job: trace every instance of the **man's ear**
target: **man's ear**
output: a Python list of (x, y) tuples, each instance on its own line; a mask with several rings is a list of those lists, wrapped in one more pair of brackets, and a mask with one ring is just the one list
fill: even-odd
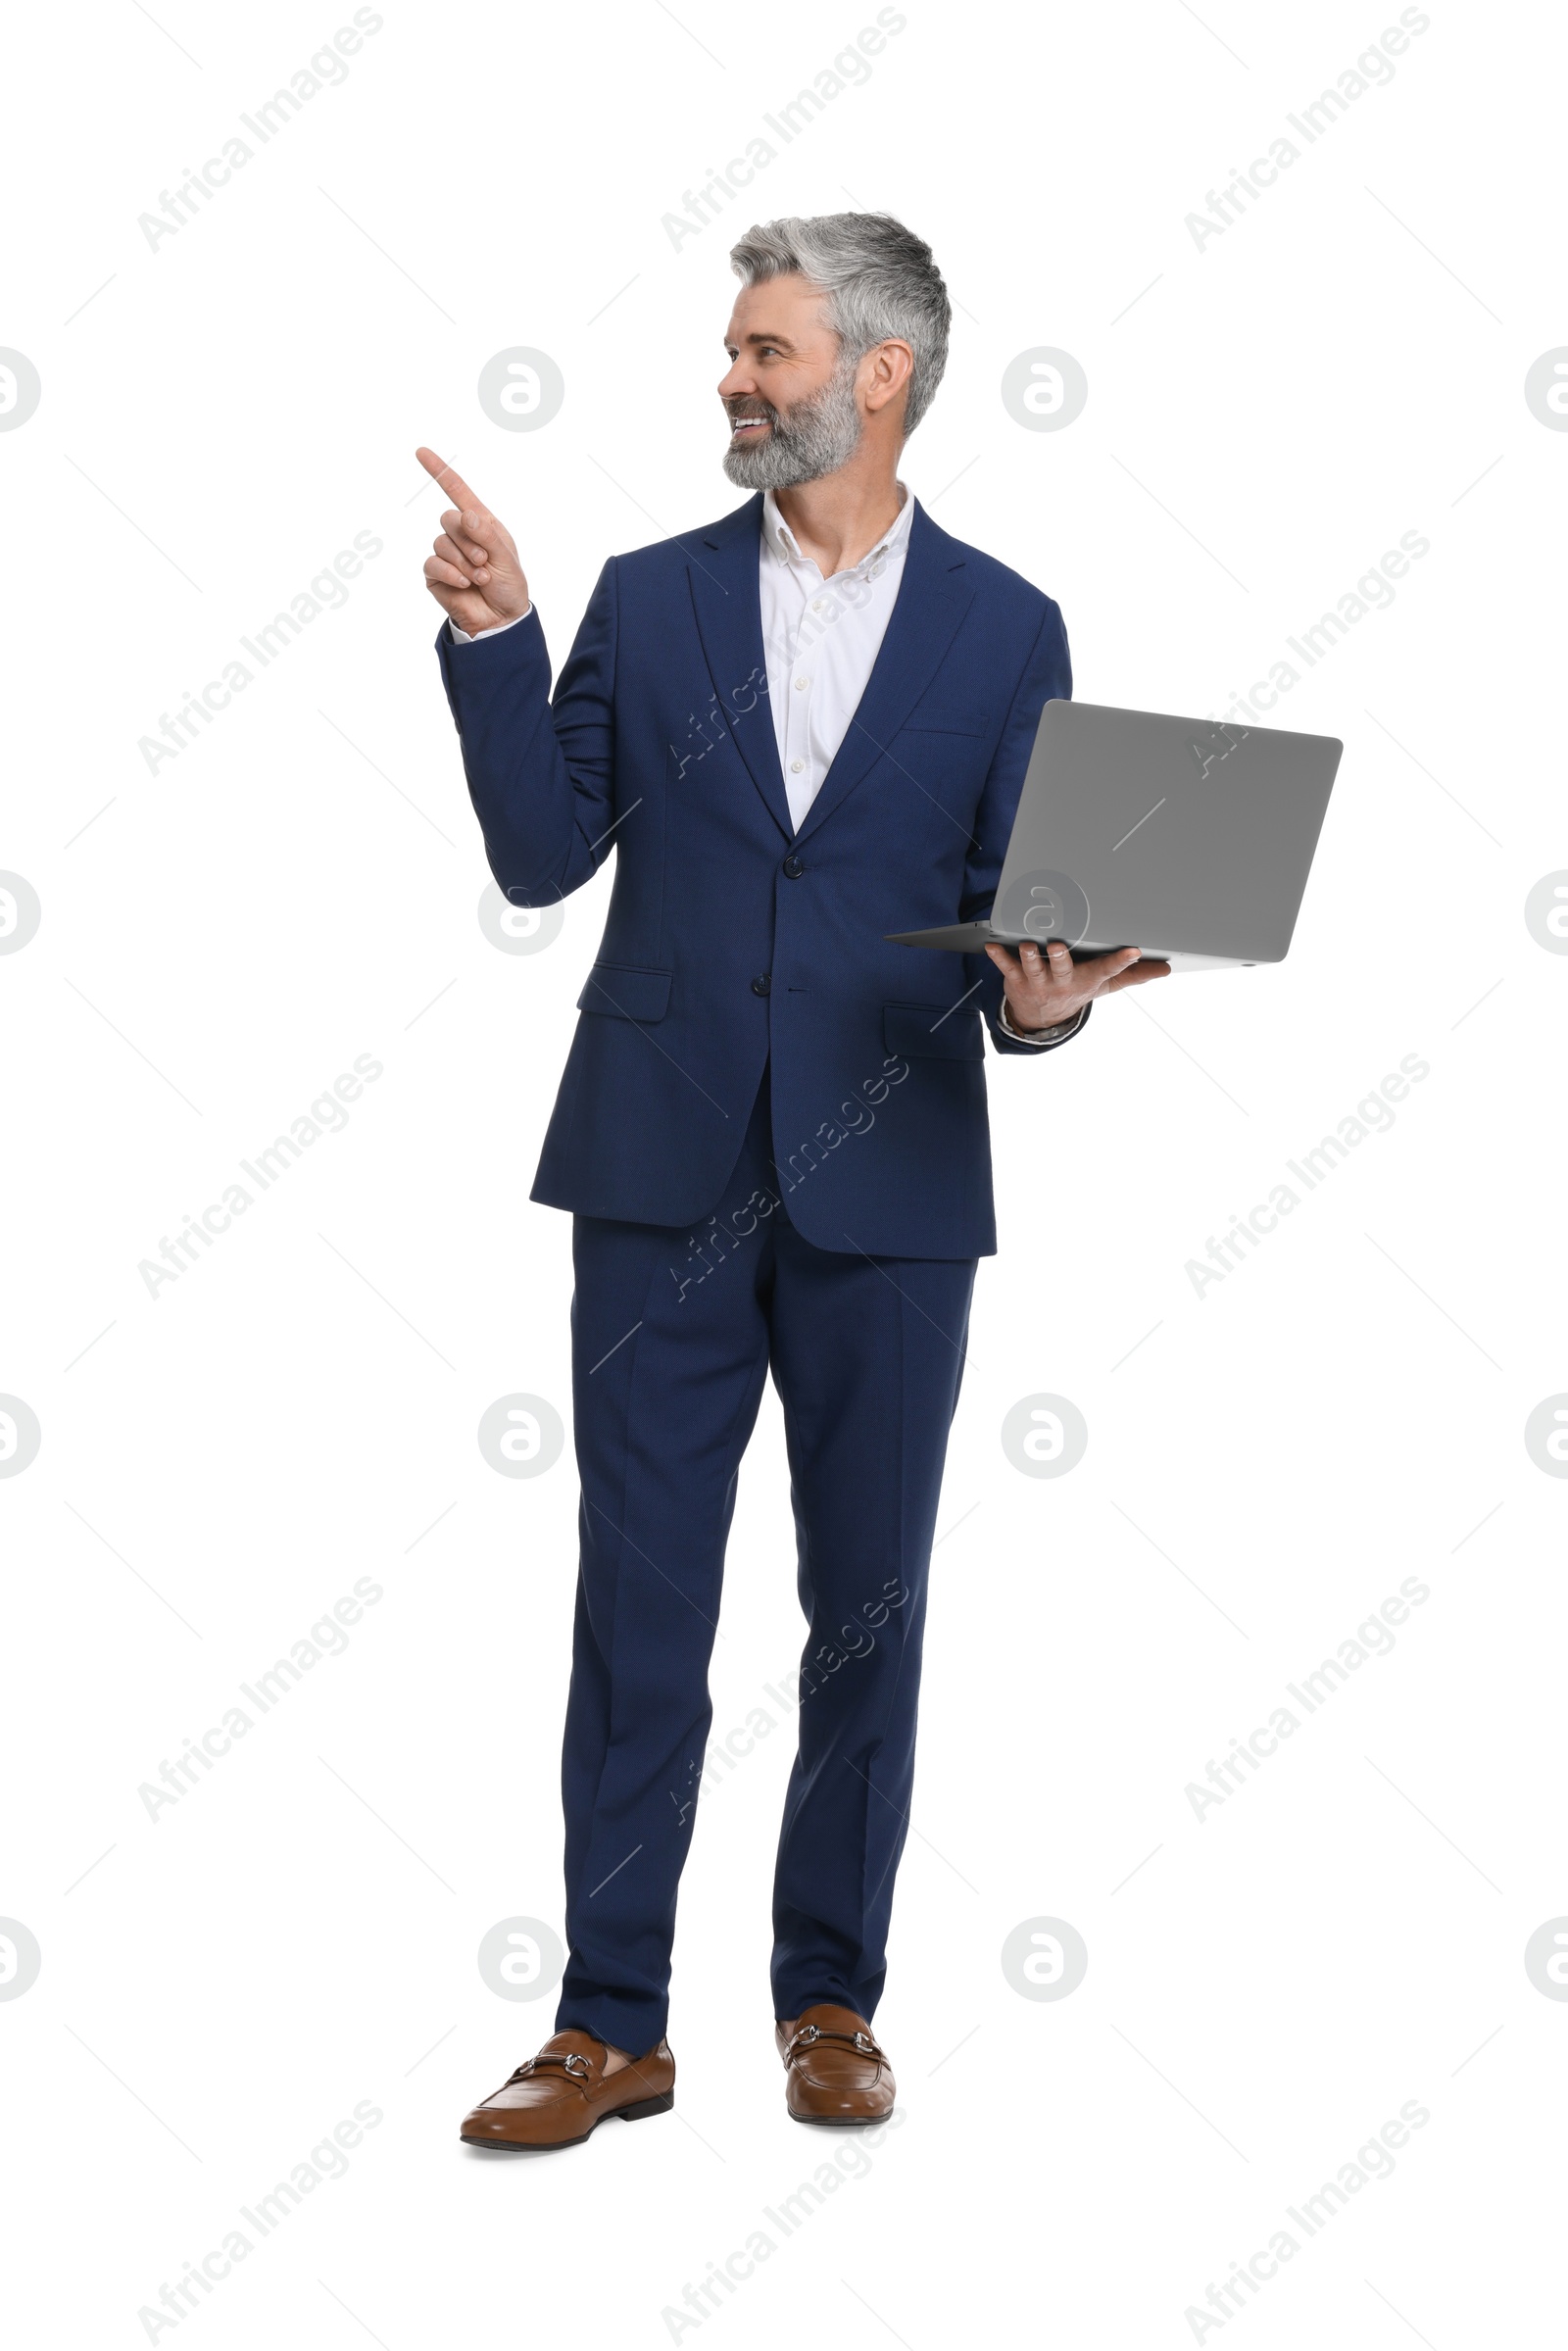
[(865, 392), (866, 406), (871, 413), (877, 413), (897, 400), (912, 373), (912, 352), (908, 344), (896, 340), (889, 340), (879, 345), (869, 356), (872, 361), (872, 373)]

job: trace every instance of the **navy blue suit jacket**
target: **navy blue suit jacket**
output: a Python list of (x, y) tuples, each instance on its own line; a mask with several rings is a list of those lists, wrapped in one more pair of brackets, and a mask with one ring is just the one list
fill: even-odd
[(612, 903), (530, 1197), (587, 1216), (693, 1228), (720, 1207), (766, 1064), (779, 1193), (798, 1231), (823, 1249), (931, 1258), (987, 1255), (996, 1249), (984, 1067), (985, 1032), (1000, 1053), (1045, 1057), (995, 1029), (1002, 980), (987, 958), (890, 945), (883, 934), (979, 916), (990, 909), (1042, 706), (1071, 693), (1068, 650), (1057, 605), (998, 562), (951, 537), (916, 508), (895, 609), (856, 716), (798, 833), (791, 823), (770, 708), (759, 607), (760, 494), (709, 527), (612, 559), (604, 567), (552, 703), (550, 663), (537, 612), (506, 632), (458, 648), (442, 626), (438, 654), (492, 874), (514, 905), (552, 905), (615, 857)]

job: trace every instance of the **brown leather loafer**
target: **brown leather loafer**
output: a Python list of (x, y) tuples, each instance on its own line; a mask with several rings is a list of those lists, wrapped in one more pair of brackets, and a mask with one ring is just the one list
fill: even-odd
[(774, 2036), (787, 2073), (787, 2111), (801, 2122), (846, 2128), (863, 2127), (885, 2120), (895, 2107), (896, 2082), (889, 2062), (864, 2020), (846, 2007), (826, 2002), (808, 2005), (798, 2019), (778, 2021)]
[(459, 2133), (466, 2144), (506, 2150), (552, 2149), (581, 2143), (602, 2121), (615, 2114), (627, 2121), (668, 2111), (673, 2107), (674, 2061), (666, 2040), (636, 2059), (580, 2029), (564, 2029), (551, 2037), (536, 2056), (520, 2065), (502, 2087), (478, 2104), (466, 2118)]

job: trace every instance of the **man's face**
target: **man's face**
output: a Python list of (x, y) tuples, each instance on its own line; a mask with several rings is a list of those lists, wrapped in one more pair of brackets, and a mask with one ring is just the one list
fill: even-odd
[(864, 425), (855, 392), (856, 365), (842, 363), (839, 339), (824, 318), (822, 290), (798, 274), (785, 274), (742, 290), (724, 337), (732, 365), (717, 388), (732, 427), (723, 466), (728, 480), (747, 489), (788, 488), (838, 470), (854, 453)]

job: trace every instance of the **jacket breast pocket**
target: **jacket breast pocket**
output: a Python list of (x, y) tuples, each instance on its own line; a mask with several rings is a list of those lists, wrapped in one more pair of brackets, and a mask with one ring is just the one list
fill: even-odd
[(627, 966), (596, 961), (577, 1000), (577, 1009), (649, 1024), (661, 1020), (666, 1012), (672, 977), (670, 970)]
[(906, 1058), (934, 1058), (978, 1061), (984, 1058), (984, 1042), (979, 1014), (970, 1004), (948, 1007), (938, 1004), (892, 1004), (883, 1006), (883, 1036), (888, 1052)]
[(906, 754), (935, 763), (973, 759), (984, 755), (987, 747), (986, 731), (977, 725), (933, 719), (929, 721), (911, 721), (900, 729), (894, 740)]
[(972, 705), (950, 699), (947, 695), (934, 693), (908, 713), (904, 725), (907, 731), (966, 736), (981, 736), (990, 732), (990, 721), (986, 713)]

